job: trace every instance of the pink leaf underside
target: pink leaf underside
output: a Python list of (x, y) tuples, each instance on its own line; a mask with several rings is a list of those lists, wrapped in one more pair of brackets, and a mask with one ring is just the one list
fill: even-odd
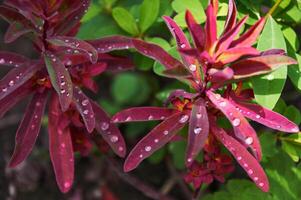
[(134, 47), (132, 42), (132, 38), (127, 37), (123, 36), (108, 36), (110, 37), (106, 37), (96, 40), (88, 40), (87, 42), (91, 44), (99, 53), (105, 53), (110, 52), (116, 50), (122, 50), (132, 48)]
[(111, 123), (110, 118), (102, 108), (98, 106), (95, 102), (91, 102), (92, 104), (95, 115), (96, 121), (95, 128), (99, 134), (101, 134), (104, 140), (109, 144), (112, 149), (117, 155), (121, 157), (125, 157), (126, 153), (126, 145), (123, 137), (121, 133), (117, 127), (116, 128), (115, 124)]
[(232, 48), (225, 51), (220, 54), (217, 58), (216, 62), (220, 65), (222, 66), (223, 65), (228, 64), (239, 59), (240, 58), (244, 56), (255, 56), (260, 54), (260, 52), (254, 48), (250, 47), (244, 47), (240, 48)]
[(262, 57), (263, 56), (268, 55), (285, 55), (286, 54), (285, 50), (281, 49), (271, 49), (261, 52)]
[(112, 121), (115, 123), (133, 122), (138, 121), (146, 121), (159, 120), (163, 120), (176, 112), (174, 109), (165, 108), (155, 107), (138, 107), (136, 108), (132, 108), (124, 110), (120, 112), (119, 112), (112, 117)]
[(206, 10), (206, 14), (207, 18), (205, 26), (206, 42), (206, 46), (205, 44), (206, 50), (208, 50), (213, 46), (217, 39), (217, 31), (216, 16), (214, 12), (214, 9), (212, 5), (209, 5)]
[(48, 92), (45, 92), (41, 94), (40, 93), (36, 93), (32, 99), (25, 112), (24, 116), (20, 125), (17, 131), (16, 135), (14, 152), (9, 165), (11, 167), (15, 167), (19, 164), (25, 160), (30, 153), (35, 143), (39, 133), (41, 125), (42, 118), (44, 113), (45, 107), (47, 100)]
[(211, 80), (209, 80), (213, 83), (217, 83), (217, 85), (225, 84), (224, 83), (224, 82), (232, 79), (234, 74), (233, 70), (231, 68), (227, 67), (221, 70), (216, 69), (212, 68), (208, 70), (208, 74), (211, 76)]
[(168, 105), (171, 101), (177, 98), (181, 98), (192, 99), (196, 97), (197, 95), (198, 94), (189, 93), (184, 90), (180, 89), (179, 89), (172, 91), (166, 100), (165, 99), (164, 105)]
[(166, 67), (166, 69), (171, 69), (183, 66), (183, 64), (179, 61), (167, 53), (164, 49), (157, 45), (145, 42), (141, 40), (133, 39), (133, 44), (135, 49), (142, 54), (146, 56), (154, 59)]
[(75, 86), (73, 90), (73, 96), (75, 105), (83, 120), (87, 130), (90, 133), (94, 130), (95, 126), (95, 115), (92, 106), (88, 97), (83, 93), (81, 89), (76, 86)]
[(6, 32), (5, 33), (4, 39), (5, 43), (10, 43), (14, 41), (23, 35), (32, 31), (32, 29), (26, 28), (21, 25), (17, 22), (11, 24), (10, 25)]
[[(191, 49), (191, 47), (184, 33), (181, 29), (176, 23), (173, 19), (167, 16), (162, 17), (165, 21), (170, 31), (175, 39), (177, 43), (177, 47), (180, 49)], [(186, 55), (188, 54), (183, 54), (180, 50), (179, 52), (186, 67), (188, 67), (191, 65), (196, 65), (197, 60), (193, 57)], [(194, 74), (198, 71), (196, 70), (192, 71), (191, 70), (192, 74)]]
[(285, 132), (294, 133), (299, 132), (299, 129), (297, 125), (289, 120), (283, 116), (271, 110), (265, 108), (259, 105), (240, 101), (234, 97), (232, 103), (233, 105), (237, 107), (242, 114), (246, 117), (252, 120), (262, 124), (273, 129)]
[(50, 102), (49, 113), (49, 124), (48, 128), (49, 138), (49, 146), (50, 156), (55, 174), (57, 183), (61, 191), (65, 193), (71, 189), (73, 183), (74, 175), (74, 162), (73, 149), (71, 137), (70, 132), (68, 127), (63, 129), (59, 125), (62, 114), (60, 108), (57, 96), (56, 94), (53, 94), (52, 98)]
[(248, 175), (253, 181), (257, 186), (260, 189), (265, 192), (269, 192), (269, 182), (267, 177), (264, 171), (257, 160), (249, 153), (247, 149), (233, 138), (226, 133), (223, 129), (219, 128), (215, 125), (211, 124), (210, 120), (211, 128), (212, 132), (219, 141), (224, 144), (224, 145), (231, 153), (244, 170), (246, 171)]
[(67, 69), (63, 64), (57, 57), (50, 53), (47, 53), (44, 57), (50, 79), (53, 86), (59, 96), (61, 107), (63, 111), (66, 111), (69, 107), (72, 101), (73, 95), (73, 90), (71, 78)]
[(234, 0), (229, 0), (228, 9), (227, 17), (226, 20), (224, 30), (224, 34), (225, 34), (232, 29), (233, 29), (236, 24), (237, 10)]
[(0, 119), (5, 115), (7, 111), (8, 111), (12, 108), (19, 102), (22, 100), (32, 92), (31, 88), (30, 90), (31, 82), (29, 81), (18, 88), (1, 100), (0, 101)]
[(261, 147), (256, 133), (255, 131), (244, 117), (235, 107), (231, 102), (226, 99), (222, 98), (219, 94), (214, 94), (213, 92), (209, 91), (208, 90), (207, 95), (207, 96), (214, 105), (228, 118), (232, 125), (235, 135), (242, 143), (251, 148), (252, 151), (258, 160), (261, 160), (262, 155), (261, 151)]
[(230, 47), (250, 47), (254, 44), (261, 32), (264, 26), (265, 22), (265, 18), (264, 17), (259, 20), (251, 27), (250, 27), (248, 31), (246, 32), (236, 40), (235, 40), (231, 43)]
[(203, 51), (204, 50), (205, 40), (205, 33), (202, 27), (198, 24), (197, 23), (191, 12), (188, 9), (186, 12), (185, 20), (186, 18), (186, 23), (190, 32), (191, 35), (194, 41), (195, 46), (199, 51)]
[(11, 69), (1, 81), (0, 79), (0, 100), (4, 98), (11, 93), (21, 86), (26, 82), (38, 71), (41, 66), (36, 64), (28, 63), (24, 64), (19, 67)]
[(107, 70), (113, 72), (125, 71), (126, 70), (134, 69), (134, 65), (133, 61), (125, 57), (112, 56), (108, 54), (99, 54), (99, 59), (101, 62), (105, 62), (107, 65)]
[[(134, 169), (145, 159), (151, 155), (157, 150), (164, 146), (167, 143), (171, 141), (171, 140), (180, 129), (184, 127), (189, 117), (187, 113), (178, 112), (174, 114), (162, 122), (158, 125), (143, 138), (137, 144), (130, 153), (127, 158), (124, 165), (124, 171), (126, 172), (130, 171)], [(182, 119), (185, 118), (185, 121)]]
[(70, 51), (76, 54), (77, 53), (76, 50), (79, 51), (79, 50), (85, 52), (88, 57), (89, 57), (91, 62), (94, 63), (96, 63), (98, 59), (98, 53), (96, 49), (93, 46), (86, 42), (81, 40), (79, 40), (73, 37), (60, 36), (56, 36), (49, 39), (47, 41), (56, 46), (63, 47), (67, 49), (67, 52)]
[(218, 55), (224, 51), (228, 49), (231, 43), (235, 37), (239, 32), (241, 28), (244, 24), (248, 18), (248, 16), (246, 16), (238, 22), (234, 27), (234, 28), (230, 30), (226, 33), (219, 39), (216, 48), (217, 55)]
[(5, 65), (9, 66), (18, 67), (23, 64), (29, 62), (29, 59), (21, 55), (14, 53), (10, 52), (0, 51), (0, 65)]
[(190, 166), (192, 163), (193, 159), (195, 159), (205, 144), (206, 141), (208, 136), (209, 130), (209, 124), (206, 107), (205, 101), (202, 99), (198, 99), (194, 104), (192, 108), (190, 119), (189, 128), (188, 140), (186, 156), (186, 166)]
[(234, 72), (234, 76), (236, 79), (241, 78), (264, 74), (268, 73), (284, 65), (296, 64), (297, 62), (293, 59), (287, 56), (281, 55), (265, 55), (267, 56), (262, 56), (247, 58), (232, 64), (231, 67), (232, 68)]

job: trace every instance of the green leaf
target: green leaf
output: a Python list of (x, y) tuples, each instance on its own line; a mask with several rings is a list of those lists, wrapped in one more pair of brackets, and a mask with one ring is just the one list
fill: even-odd
[(142, 4), (140, 9), (140, 13), (139, 26), (142, 33), (144, 33), (156, 20), (158, 16), (159, 12), (160, 5), (160, 1), (158, 0), (144, 0)]
[(112, 14), (113, 17), (119, 26), (124, 30), (134, 36), (139, 35), (139, 32), (136, 21), (135, 20), (131, 13), (130, 13), (125, 9), (121, 7), (117, 7), (113, 9)]
[(287, 107), (284, 113), (284, 117), (285, 116), (292, 121), (297, 124), (300, 124), (301, 120), (301, 116), (300, 112), (295, 106), (291, 105)]
[(101, 10), (99, 5), (92, 3), (89, 8), (88, 11), (81, 20), (82, 24), (84, 22), (86, 22), (90, 20), (99, 14)]
[(290, 27), (286, 27), (283, 31), (284, 36), (285, 38), (290, 44), (293, 47), (294, 51), (295, 51), (299, 49), (300, 45), (296, 32)]
[(288, 74), (290, 79), (296, 87), (300, 90), (301, 90), (301, 56), (298, 54), (296, 54), (296, 58), (298, 62), (298, 64), (290, 66), (288, 69)]
[(299, 160), (299, 156), (297, 151), (293, 144), (290, 143), (286, 141), (282, 141), (282, 148), (291, 158), (294, 162), (298, 162)]
[(184, 169), (185, 167), (184, 159), (185, 160), (186, 142), (184, 141), (176, 141), (178, 142), (173, 142), (169, 144), (169, 150), (171, 153), (173, 161), (174, 164), (177, 169)]
[[(259, 104), (271, 109), (275, 106), (277, 102), (281, 95), (287, 76), (287, 68), (288, 67), (284, 66), (267, 75), (252, 78), (252, 82), (254, 90), (256, 100)], [(257, 48), (262, 51), (274, 48), (286, 49), (286, 44), (280, 26), (276, 23), (272, 17), (269, 17), (267, 21), (263, 31), (258, 42)]]

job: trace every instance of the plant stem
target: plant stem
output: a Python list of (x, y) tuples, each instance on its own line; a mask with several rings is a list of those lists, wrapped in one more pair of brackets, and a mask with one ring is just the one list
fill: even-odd
[(272, 16), (272, 15), (277, 8), (280, 4), (282, 1), (283, 0), (277, 0), (273, 7), (272, 7), (266, 15), (267, 16)]

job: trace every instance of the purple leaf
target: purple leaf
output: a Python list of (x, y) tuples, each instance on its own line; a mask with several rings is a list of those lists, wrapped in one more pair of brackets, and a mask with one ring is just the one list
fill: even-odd
[(32, 31), (33, 30), (28, 28), (22, 27), (24, 26), (17, 22), (15, 22), (11, 24), (10, 25), (5, 34), (4, 38), (4, 42), (6, 43), (10, 43), (14, 41), (23, 35)]
[(139, 142), (133, 149), (128, 156), (125, 162), (124, 167), (124, 171), (126, 172), (130, 171), (134, 169), (146, 158), (153, 154), (154, 152), (162, 147), (171, 140), (180, 129), (187, 123), (189, 119), (189, 115), (187, 113), (179, 112), (174, 114), (158, 125), (142, 139)]
[(54, 55), (49, 52), (47, 52), (44, 56), (44, 58), (48, 73), (50, 77), (51, 82), (59, 97), (60, 102), (63, 113), (64, 112), (68, 109), (70, 104), (71, 104), (73, 96), (73, 90), (71, 78), (67, 70), (61, 61)]
[(264, 26), (265, 22), (265, 18), (263, 17), (258, 21), (246, 32), (236, 40), (232, 42), (230, 46), (233, 47), (251, 47), (255, 42), (257, 38), (260, 34)]
[(299, 129), (297, 125), (289, 120), (283, 116), (271, 110), (265, 108), (259, 105), (245, 102), (238, 101), (238, 100), (234, 98), (232, 102), (233, 105), (237, 107), (242, 114), (246, 117), (252, 120), (262, 124), (273, 129), (285, 132), (294, 133), (299, 132)]
[(16, 10), (9, 7), (0, 5), (0, 17), (1, 17), (5, 20), (10, 23), (13, 23), (18, 22), (25, 26), (26, 28), (30, 28), (34, 29), (34, 27), (32, 23), (26, 18)]
[(14, 68), (8, 72), (8, 73), (0, 82), (0, 100), (4, 98), (8, 95), (14, 91), (30, 79), (31, 79), (36, 72), (40, 69), (41, 65), (39, 64), (28, 63), (23, 65), (17, 68)]
[(122, 57), (112, 56), (108, 54), (99, 54), (99, 61), (103, 62), (107, 64), (107, 69), (108, 71), (117, 72), (122, 71), (129, 70), (134, 68), (134, 63), (129, 59), (125, 57)]
[(79, 40), (73, 37), (60, 36), (56, 36), (49, 39), (47, 39), (47, 41), (56, 46), (63, 47), (70, 49), (75, 49), (75, 51), (78, 50), (85, 52), (86, 54), (90, 59), (92, 63), (96, 63), (98, 59), (98, 53), (96, 49), (93, 46), (86, 42), (81, 40)]
[(166, 67), (166, 69), (171, 69), (183, 66), (183, 64), (176, 59), (174, 58), (165, 51), (164, 49), (157, 45), (145, 42), (141, 40), (133, 39), (133, 44), (135, 49), (142, 54), (149, 57), (154, 59)]
[(219, 69), (212, 68), (208, 70), (208, 74), (211, 78), (211, 80), (209, 80), (213, 83), (212, 87), (214, 88), (218, 88), (223, 85), (224, 85), (226, 81), (231, 80), (233, 77), (234, 73), (232, 69), (228, 67), (225, 68), (221, 70), (217, 70)]
[(287, 56), (281, 55), (265, 55), (267, 56), (262, 56), (247, 58), (237, 62), (231, 65), (231, 69), (232, 68), (234, 72), (234, 76), (236, 79), (249, 77), (252, 76), (264, 74), (268, 73), (284, 65), (297, 64), (297, 62), (293, 59)]
[(232, 125), (234, 130), (235, 136), (243, 143), (252, 149), (253, 154), (255, 155), (258, 160), (261, 160), (262, 153), (261, 152), (261, 147), (257, 136), (255, 131), (244, 117), (235, 107), (231, 102), (226, 99), (222, 98), (219, 94), (215, 94), (211, 91), (207, 91), (206, 93), (211, 102), (228, 118)]
[(18, 67), (22, 64), (29, 62), (29, 61), (30, 60), (25, 57), (21, 55), (15, 53), (3, 51), (0, 51), (0, 65), (6, 65), (11, 66)]
[(209, 130), (209, 123), (207, 114), (206, 105), (204, 100), (200, 98), (194, 104), (192, 108), (189, 126), (188, 142), (187, 146), (186, 159), (186, 166), (190, 166), (195, 158), (199, 153), (205, 144), (206, 141), (208, 136)]
[(227, 17), (225, 24), (223, 36), (225, 34), (232, 29), (233, 29), (236, 24), (237, 10), (234, 0), (229, 0), (228, 6), (228, 10)]
[(122, 50), (132, 48), (134, 47), (132, 42), (132, 38), (127, 37), (123, 36), (108, 36), (110, 37), (106, 37), (96, 40), (88, 40), (87, 42), (91, 44), (99, 53), (104, 53), (116, 50)]
[(124, 110), (120, 112), (119, 112), (112, 117), (112, 121), (115, 123), (133, 122), (136, 121), (146, 121), (159, 120), (163, 120), (168, 117), (172, 115), (175, 111), (174, 109), (165, 108), (155, 107), (138, 107), (136, 108), (132, 108)]
[(119, 130), (115, 125), (116, 124), (111, 123), (110, 118), (102, 108), (98, 106), (95, 102), (91, 102), (92, 104), (95, 115), (96, 121), (95, 128), (99, 134), (101, 134), (104, 140), (108, 143), (115, 153), (121, 157), (125, 157), (126, 153), (126, 145), (122, 135)]
[(69, 191), (73, 183), (74, 175), (74, 162), (73, 149), (71, 137), (69, 128), (64, 128), (59, 125), (62, 115), (59, 105), (59, 102), (56, 94), (53, 93), (50, 103), (49, 112), (49, 123), (48, 127), (49, 139), (49, 146), (50, 156), (55, 174), (56, 180), (59, 187), (61, 191), (65, 193)]
[(231, 153), (244, 170), (246, 171), (248, 175), (253, 181), (257, 186), (260, 189), (265, 192), (269, 192), (269, 182), (267, 177), (264, 171), (258, 162), (247, 150), (247, 149), (233, 138), (226, 133), (223, 129), (219, 128), (210, 121), (211, 128), (212, 132), (219, 141), (224, 144), (224, 145)]
[(185, 17), (187, 26), (194, 41), (195, 46), (199, 51), (203, 51), (204, 50), (205, 42), (205, 33), (202, 27), (198, 24), (197, 23), (191, 12), (188, 10), (187, 9)]
[(40, 130), (42, 118), (44, 113), (45, 107), (47, 100), (48, 92), (45, 92), (41, 94), (40, 93), (36, 93), (32, 99), (29, 105), (28, 105), (21, 123), (17, 131), (16, 135), (14, 152), (9, 164), (10, 167), (15, 167), (25, 160), (31, 151), (35, 143)]
[(75, 105), (83, 120), (87, 130), (90, 133), (94, 130), (95, 126), (95, 115), (92, 106), (88, 97), (76, 86), (75, 86), (73, 90), (73, 96)]

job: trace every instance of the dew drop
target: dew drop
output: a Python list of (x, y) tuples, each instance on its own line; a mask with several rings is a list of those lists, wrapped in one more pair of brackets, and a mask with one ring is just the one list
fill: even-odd
[(61, 92), (61, 94), (63, 94), (67, 91), (63, 89), (62, 89)]
[(101, 128), (103, 131), (108, 130), (109, 126), (109, 123), (105, 122), (104, 121), (101, 125)]
[(63, 81), (62, 83), (61, 81), (61, 86), (63, 86), (67, 83)]
[(69, 183), (71, 182), (65, 182), (64, 185), (65, 188), (69, 188), (71, 184)]
[(184, 115), (180, 118), (179, 123), (186, 123), (188, 121), (189, 117), (188, 115)]
[(196, 134), (199, 134), (202, 130), (202, 128), (198, 127), (197, 126), (194, 130), (195, 135)]
[(260, 182), (262, 183), (259, 183), (259, 186), (262, 187), (264, 186), (264, 183)]
[(38, 117), (38, 115), (35, 115), (34, 118), (37, 119)]
[(244, 163), (243, 167), (244, 165), (244, 167), (248, 167), (248, 164)]
[(141, 158), (143, 158), (143, 155), (141, 154), (138, 156)]
[(83, 113), (84, 114), (86, 115), (90, 112), (88, 110), (84, 110)]
[(166, 129), (163, 133), (164, 135), (168, 135), (169, 133)]
[(251, 145), (253, 142), (253, 138), (252, 137), (248, 137), (245, 139), (245, 142), (247, 145)]
[(257, 181), (260, 179), (258, 177), (254, 177), (254, 180)]
[(253, 170), (251, 169), (249, 169), (248, 172), (248, 174), (251, 174), (249, 175), (253, 174)]
[(243, 157), (239, 156), (237, 158), (238, 161), (242, 160), (242, 158)]
[(192, 63), (189, 67), (190, 71), (195, 72), (197, 68), (197, 66), (193, 64)]
[(129, 121), (133, 119), (129, 116), (128, 116), (125, 121)]
[(62, 143), (61, 146), (63, 148), (67, 147), (66, 146), (65, 143)]
[(166, 118), (163, 116), (159, 119), (164, 120)]
[(258, 115), (254, 116), (258, 119), (260, 118), (260, 115)]
[(113, 143), (115, 143), (119, 140), (117, 136), (113, 135), (115, 136), (111, 136), (110, 141)]
[(56, 58), (53, 58), (52, 61), (55, 62), (56, 62)]
[(89, 100), (87, 99), (86, 99), (82, 101), (82, 105), (85, 106), (87, 106), (89, 104)]
[(196, 115), (197, 119), (199, 119), (203, 116), (202, 115), (201, 113), (197, 113)]
[(236, 118), (232, 121), (233, 126), (237, 127), (238, 126), (240, 125), (240, 119)]
[(123, 147), (119, 147), (118, 149), (121, 153), (124, 149)]
[(219, 94), (217, 94), (215, 95), (216, 99), (220, 99), (221, 97), (221, 95)]
[(3, 88), (2, 91), (5, 92), (7, 91), (7, 88)]
[(153, 118), (153, 116), (151, 114), (148, 118), (148, 120), (152, 120)]
[(116, 118), (112, 121), (115, 123), (119, 121), (119, 120), (120, 119)]
[(4, 59), (0, 59), (0, 64), (4, 64), (5, 62), (5, 60)]
[(145, 151), (149, 152), (149, 150), (150, 152), (152, 148), (151, 147), (151, 146), (146, 146), (145, 149)]
[(13, 86), (14, 85), (14, 81), (12, 79), (9, 83), (9, 86)]
[(224, 102), (220, 102), (219, 104), (221, 107), (225, 107), (227, 104), (227, 103), (223, 101)]
[(295, 127), (290, 130), (293, 132), (299, 132), (299, 128), (297, 127)]
[(191, 163), (189, 162), (192, 162), (192, 158), (188, 158), (187, 161), (187, 162)]
[(185, 48), (187, 46), (185, 44), (181, 44), (180, 46), (181, 48)]
[(157, 143), (160, 141), (157, 139), (155, 139), (154, 142)]

